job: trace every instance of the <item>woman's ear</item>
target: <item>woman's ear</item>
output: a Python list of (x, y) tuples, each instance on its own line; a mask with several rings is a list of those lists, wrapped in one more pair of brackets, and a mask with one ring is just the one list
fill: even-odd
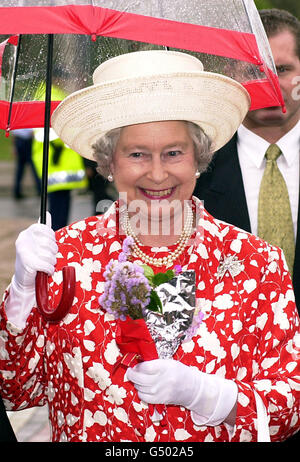
[(112, 159), (109, 165), (110, 173), (113, 174), (114, 174), (115, 170), (114, 165), (114, 163)]

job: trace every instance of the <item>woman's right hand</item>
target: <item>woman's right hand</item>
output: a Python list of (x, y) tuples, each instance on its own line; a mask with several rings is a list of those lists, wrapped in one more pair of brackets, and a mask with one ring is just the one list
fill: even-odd
[(15, 273), (12, 279), (9, 290), (9, 294), (5, 302), (5, 310), (7, 318), (11, 323), (21, 329), (25, 327), (29, 315), (32, 309), (36, 305), (35, 290), (35, 281), (37, 272), (40, 271), (52, 275), (54, 271), (56, 262), (56, 256), (58, 249), (55, 238), (55, 234), (51, 227), (51, 216), (47, 211), (47, 216), (46, 225), (38, 223), (33, 225), (21, 232), (16, 241), (16, 252)]
[(28, 228), (20, 233), (16, 241), (16, 256), (14, 282), (20, 290), (27, 291), (32, 291), (35, 287), (35, 279), (38, 271), (44, 272), (49, 275), (53, 274), (56, 262), (56, 255), (58, 251), (58, 247), (56, 243), (55, 233), (51, 228), (51, 216), (48, 211), (46, 225), (38, 223), (32, 225)]

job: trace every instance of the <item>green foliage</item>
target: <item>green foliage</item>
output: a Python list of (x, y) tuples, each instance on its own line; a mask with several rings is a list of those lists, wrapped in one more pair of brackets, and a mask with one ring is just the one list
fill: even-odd
[(13, 158), (12, 151), (13, 153), (12, 142), (12, 136), (7, 137), (5, 136), (5, 132), (4, 130), (0, 130), (0, 161), (5, 160), (12, 160)]
[(163, 313), (163, 309), (161, 301), (159, 297), (155, 291), (153, 290), (151, 290), (150, 297), (150, 302), (147, 308), (152, 311), (161, 313), (161, 314)]
[(175, 274), (176, 273), (172, 270), (168, 270), (164, 273), (160, 272), (156, 274), (155, 275), (152, 269), (152, 268), (147, 265), (143, 264), (142, 267), (144, 271), (144, 274), (147, 278), (152, 287), (156, 287), (160, 285), (169, 281), (174, 278)]
[[(172, 270), (168, 270), (164, 273), (160, 272), (154, 275), (152, 268), (147, 265), (142, 265), (144, 271), (144, 275), (146, 276), (149, 281), (150, 285), (154, 288), (173, 279), (176, 273)], [(150, 302), (147, 308), (152, 311), (158, 312), (162, 314), (163, 313), (163, 309), (161, 301), (155, 290), (152, 289), (150, 295)]]
[(174, 272), (172, 270), (168, 270), (166, 273), (158, 273), (152, 277), (152, 284), (155, 286), (165, 283), (172, 279), (174, 276)]
[(273, 8), (274, 6), (272, 0), (255, 0), (255, 4), (258, 10), (262, 9), (266, 9)]
[(288, 11), (297, 17), (300, 18), (300, 4), (299, 0), (254, 0), (256, 6), (258, 10), (263, 9), (274, 8), (283, 9)]

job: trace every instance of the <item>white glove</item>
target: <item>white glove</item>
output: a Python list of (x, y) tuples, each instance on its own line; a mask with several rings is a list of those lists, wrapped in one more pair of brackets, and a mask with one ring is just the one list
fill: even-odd
[(47, 212), (47, 216), (46, 225), (38, 223), (32, 225), (28, 228), (20, 233), (16, 241), (16, 256), (14, 282), (19, 289), (29, 291), (35, 290), (35, 279), (38, 271), (44, 272), (50, 275), (53, 274), (56, 261), (56, 255), (58, 251), (58, 247), (56, 243), (55, 233), (51, 228), (51, 216), (49, 212)]
[(5, 305), (5, 309), (8, 320), (18, 327), (22, 328), (25, 326), (27, 318), (36, 302), (35, 297), (35, 281), (37, 272), (40, 271), (52, 275), (54, 271), (58, 249), (55, 238), (55, 234), (51, 227), (51, 215), (47, 211), (47, 220), (46, 225), (38, 223), (32, 225), (28, 228), (20, 233), (16, 241), (16, 250), (15, 273), (11, 281), (9, 296)]
[(142, 401), (153, 404), (170, 404), (182, 406), (192, 411), (191, 416), (195, 424), (215, 426), (223, 422), (231, 412), (237, 400), (237, 386), (233, 381), (222, 378), (216, 375), (207, 374), (200, 371), (195, 367), (185, 365), (179, 361), (168, 359), (166, 360), (159, 359), (140, 363), (133, 368), (127, 369), (127, 378), (134, 383), (134, 385), (138, 392), (139, 397)]

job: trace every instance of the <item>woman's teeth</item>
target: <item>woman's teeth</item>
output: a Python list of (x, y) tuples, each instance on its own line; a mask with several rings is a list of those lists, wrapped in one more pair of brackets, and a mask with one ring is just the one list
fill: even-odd
[(145, 193), (150, 196), (162, 197), (165, 196), (170, 195), (172, 191), (172, 188), (168, 189), (159, 191), (149, 190), (144, 189)]

